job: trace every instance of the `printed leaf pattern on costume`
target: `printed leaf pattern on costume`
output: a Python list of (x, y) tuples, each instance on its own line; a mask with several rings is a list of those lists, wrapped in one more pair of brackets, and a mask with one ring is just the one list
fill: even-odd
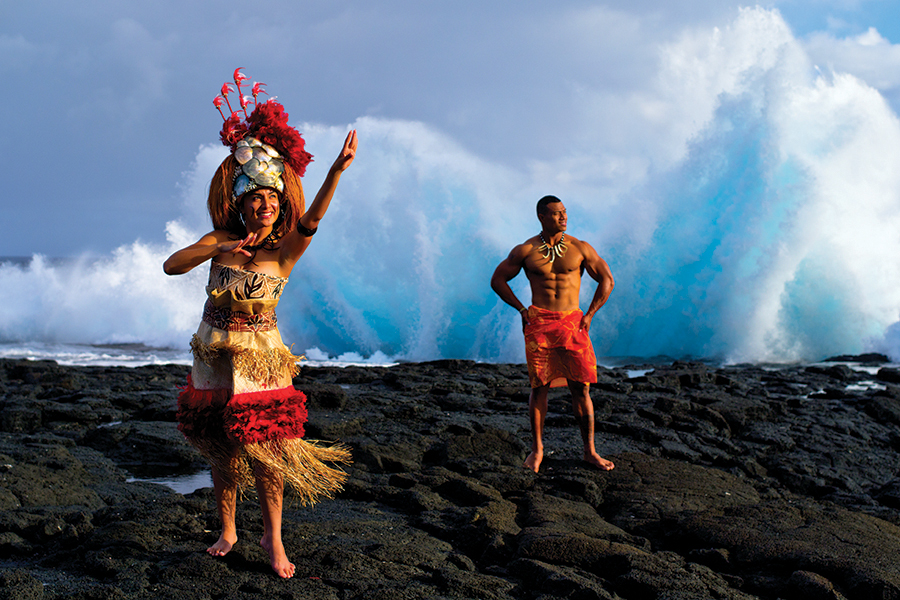
[(279, 299), (288, 279), (262, 273), (236, 268), (216, 262), (212, 263), (207, 291), (231, 292), (234, 298), (238, 300), (246, 300), (266, 298)]

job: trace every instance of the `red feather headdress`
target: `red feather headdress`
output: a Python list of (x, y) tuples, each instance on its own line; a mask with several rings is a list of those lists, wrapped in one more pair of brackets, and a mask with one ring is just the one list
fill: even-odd
[[(257, 98), (259, 94), (268, 94), (262, 89), (263, 83), (255, 83), (252, 87), (252, 98), (242, 95), (241, 87), (248, 78), (237, 68), (233, 76), (242, 111), (233, 110), (228, 98), (229, 94), (235, 91), (229, 83), (224, 83), (219, 94), (213, 101), (224, 121), (220, 136), (223, 145), (230, 147), (233, 154), (237, 148), (238, 143), (246, 138), (253, 138), (276, 149), (283, 159), (285, 164), (290, 167), (297, 176), (302, 177), (308, 164), (312, 161), (312, 155), (305, 151), (305, 142), (298, 130), (288, 124), (288, 115), (281, 104), (271, 98), (262, 103), (258, 103)], [(223, 103), (227, 105), (231, 113), (227, 118), (222, 110)], [(254, 105), (253, 112), (248, 114), (247, 109), (250, 104)]]

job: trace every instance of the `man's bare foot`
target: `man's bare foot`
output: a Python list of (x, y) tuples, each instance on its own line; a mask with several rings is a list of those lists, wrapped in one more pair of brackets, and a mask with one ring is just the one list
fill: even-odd
[(223, 533), (220, 537), (217, 542), (207, 549), (208, 553), (213, 556), (225, 556), (233, 547), (237, 540), (237, 538), (230, 539)]
[(274, 544), (264, 536), (260, 541), (261, 546), (269, 553), (270, 559), (270, 563), (274, 571), (282, 578), (292, 578), (295, 572), (295, 565), (291, 563), (286, 555), (283, 545), (279, 542)]
[(595, 466), (602, 470), (608, 471), (613, 470), (615, 466), (613, 462), (603, 458), (595, 452), (592, 454), (585, 454), (584, 458), (585, 462)]
[(533, 451), (528, 456), (525, 461), (523, 466), (531, 470), (536, 473), (538, 472), (543, 456), (543, 452)]

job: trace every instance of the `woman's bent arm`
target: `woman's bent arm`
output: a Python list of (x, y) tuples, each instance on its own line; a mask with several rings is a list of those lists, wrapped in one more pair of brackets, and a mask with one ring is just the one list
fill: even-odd
[(250, 253), (243, 249), (244, 245), (252, 244), (256, 237), (254, 233), (241, 240), (229, 240), (227, 232), (221, 231), (214, 231), (205, 235), (196, 243), (172, 254), (164, 263), (163, 267), (166, 274), (174, 275), (187, 273), (195, 267), (223, 253), (241, 253), (249, 257)]

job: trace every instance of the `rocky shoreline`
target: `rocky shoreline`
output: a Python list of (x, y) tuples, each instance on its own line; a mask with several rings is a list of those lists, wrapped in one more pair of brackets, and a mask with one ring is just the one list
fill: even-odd
[(594, 386), (598, 451), (618, 466), (606, 474), (580, 462), (580, 442), (565, 390), (553, 390), (546, 422), (547, 453), (539, 476), (520, 467), (530, 444), (527, 415), (528, 383), (524, 365), (494, 365), (452, 360), (389, 367), (305, 368), (293, 382), (309, 396), (308, 437), (343, 441), (354, 450), (349, 483), (338, 497), (311, 508), (287, 506), (283, 539), (298, 576), (285, 582), (274, 575), (258, 542), (262, 527), (255, 498), (246, 498), (238, 508), (239, 543), (227, 557), (213, 560), (203, 550), (218, 537), (212, 489), (205, 488), (183, 495), (161, 485), (129, 480), (129, 474), (154, 467), (172, 473), (201, 468), (203, 463), (174, 427), (175, 399), (189, 368), (173, 365), (134, 368), (63, 367), (51, 362), (0, 361), (0, 599), (239, 598), (396, 599), (651, 599), (900, 598), (900, 370), (880, 365), (884, 357), (840, 357), (869, 367), (861, 370), (842, 363), (771, 368), (754, 365), (719, 367), (690, 363), (600, 369), (600, 382)]

